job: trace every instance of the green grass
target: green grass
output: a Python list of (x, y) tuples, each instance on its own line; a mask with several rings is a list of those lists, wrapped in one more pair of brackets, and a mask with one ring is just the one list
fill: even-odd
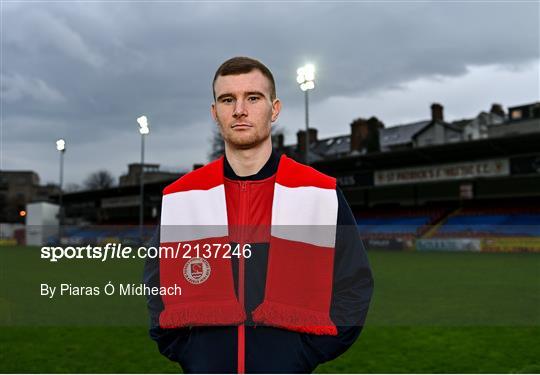
[(316, 372), (323, 373), (489, 373), (540, 373), (539, 347), (538, 340), (540, 333), (539, 327), (377, 327), (366, 327), (360, 338), (349, 351), (335, 361), (319, 366)]
[[(369, 256), (375, 277), (375, 292), (367, 323), (359, 339), (349, 351), (335, 361), (319, 366), (317, 373), (336, 373), (509, 373), (540, 372), (540, 254), (410, 253), (388, 252), (371, 252)], [(76, 284), (102, 283), (110, 281), (139, 282), (142, 270), (141, 262), (61, 262), (52, 265), (40, 260), (36, 248), (0, 248), (0, 372), (85, 373), (172, 373), (181, 371), (178, 366), (161, 356), (147, 334), (144, 299), (140, 297), (105, 298), (101, 297), (64, 297), (51, 301), (39, 296), (39, 282), (70, 282)]]
[(0, 340), (0, 368), (2, 373), (179, 373), (181, 368), (160, 355), (156, 347), (149, 338), (144, 327), (1, 327)]

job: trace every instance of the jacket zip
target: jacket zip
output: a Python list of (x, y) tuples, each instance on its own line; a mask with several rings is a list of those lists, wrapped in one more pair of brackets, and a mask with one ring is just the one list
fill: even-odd
[[(239, 250), (239, 280), (238, 284), (239, 288), (239, 301), (242, 309), (245, 309), (244, 291), (245, 287), (244, 283), (245, 279), (244, 258), (243, 259), (242, 249), (244, 245), (246, 218), (248, 194), (247, 181), (240, 181), (240, 192), (241, 196), (240, 203), (240, 227)], [(238, 374), (245, 374), (245, 324), (238, 325)]]

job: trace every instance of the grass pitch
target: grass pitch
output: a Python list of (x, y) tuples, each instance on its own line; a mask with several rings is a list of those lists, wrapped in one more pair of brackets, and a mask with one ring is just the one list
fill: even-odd
[[(417, 253), (395, 252), (370, 252), (369, 256), (375, 279), (375, 291), (366, 325), (359, 339), (348, 352), (336, 360), (318, 367), (318, 373), (457, 373), (540, 373), (540, 254)], [(108, 262), (85, 265), (80, 262), (67, 262), (51, 265), (40, 259), (36, 248), (0, 247), (0, 372), (83, 373), (172, 373), (180, 371), (179, 367), (160, 355), (155, 345), (147, 336), (144, 301), (141, 297), (127, 298), (58, 298), (52, 303), (39, 295), (39, 282), (93, 283), (120, 280), (127, 282), (139, 282), (143, 265), (139, 262)]]

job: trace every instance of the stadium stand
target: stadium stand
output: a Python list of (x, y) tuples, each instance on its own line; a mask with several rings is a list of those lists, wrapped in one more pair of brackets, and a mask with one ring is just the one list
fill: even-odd
[(528, 205), (524, 202), (513, 202), (510, 200), (495, 202), (489, 202), (481, 204), (477, 204), (461, 209), (458, 213), (447, 218), (437, 229), (435, 233), (436, 237), (448, 237), (465, 236), (469, 237), (518, 236), (540, 236), (540, 207), (531, 200)]
[(391, 208), (382, 207), (380, 208), (374, 208), (356, 214), (356, 220), (362, 238), (392, 238), (396, 237), (405, 238), (414, 238), (423, 235), (434, 225), (442, 219), (446, 217), (451, 210), (444, 207), (406, 208), (399, 207)]
[(376, 207), (362, 210), (355, 215), (359, 230), (363, 239), (396, 239), (432, 238), (473, 237), (540, 236), (540, 204), (535, 200), (511, 200), (492, 200), (468, 202), (463, 202), (461, 207), (449, 204), (441, 206), (425, 207), (392, 207)]

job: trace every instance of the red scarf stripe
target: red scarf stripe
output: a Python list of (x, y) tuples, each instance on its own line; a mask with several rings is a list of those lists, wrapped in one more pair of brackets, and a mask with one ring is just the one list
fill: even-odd
[(209, 190), (219, 185), (223, 185), (224, 180), (223, 173), (223, 157), (220, 158), (206, 165), (205, 167), (197, 169), (183, 176), (179, 179), (166, 187), (163, 191), (163, 195), (165, 195), (182, 191), (197, 190)]
[(295, 187), (310, 186), (326, 189), (335, 190), (336, 188), (336, 179), (326, 175), (308, 166), (303, 165), (283, 155), (280, 160), (276, 179), (276, 183), (285, 186), (293, 188)]

